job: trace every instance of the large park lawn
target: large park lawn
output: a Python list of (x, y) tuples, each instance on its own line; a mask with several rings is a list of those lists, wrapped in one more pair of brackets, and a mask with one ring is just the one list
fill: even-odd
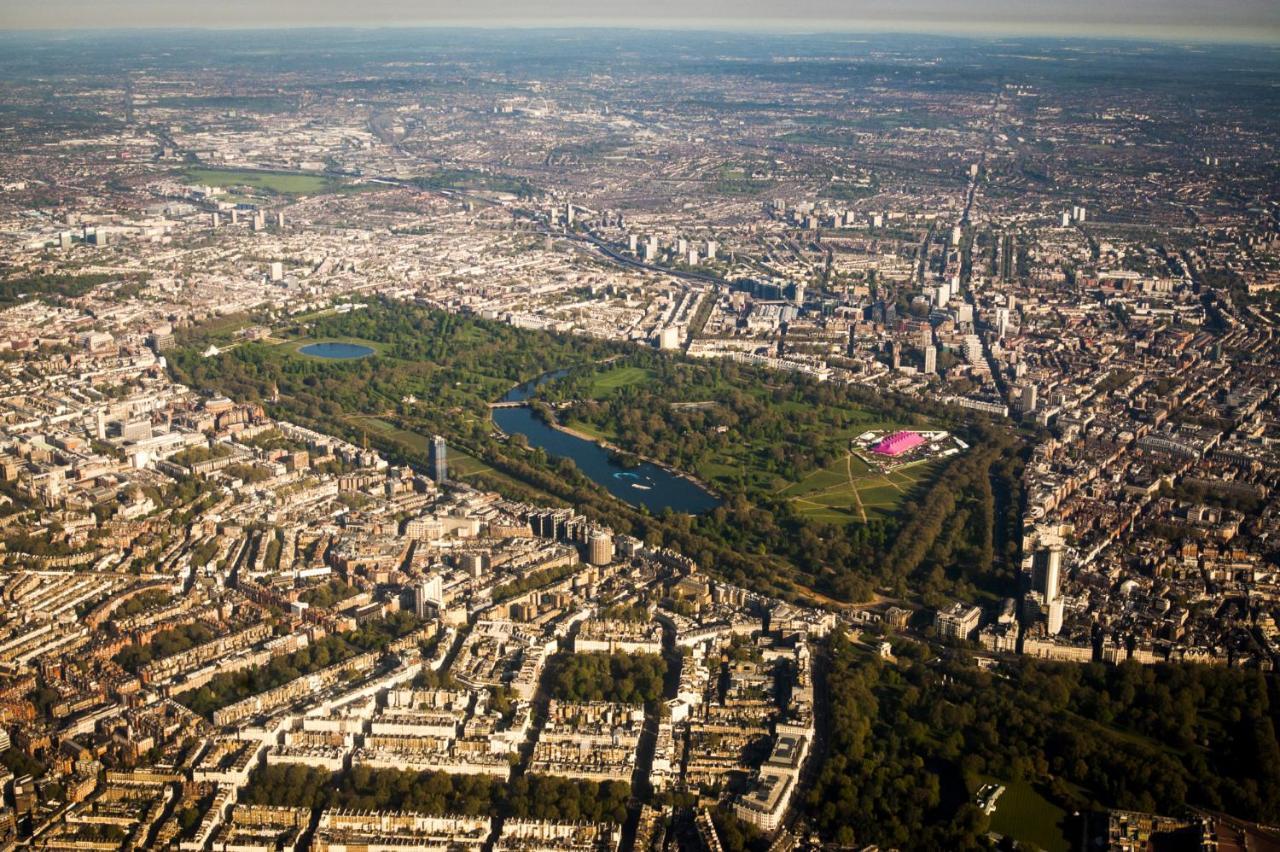
[(337, 179), (321, 174), (284, 172), (246, 169), (228, 169), (193, 167), (183, 171), (184, 178), (194, 184), (223, 188), (246, 187), (278, 195), (309, 195), (328, 191), (339, 185)]
[(920, 483), (928, 481), (936, 465), (932, 462), (915, 465), (885, 474), (875, 471), (855, 455), (851, 454), (826, 467), (812, 472), (797, 482), (789, 484), (776, 493), (790, 500), (800, 514), (822, 521), (844, 523), (855, 520), (864, 521), (893, 514)]

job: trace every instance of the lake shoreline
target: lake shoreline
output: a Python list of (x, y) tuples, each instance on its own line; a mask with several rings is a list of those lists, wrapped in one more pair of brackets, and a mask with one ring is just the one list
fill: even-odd
[[(531, 445), (542, 447), (549, 455), (571, 458), (583, 473), (623, 503), (646, 508), (655, 514), (667, 510), (699, 516), (723, 504), (724, 498), (696, 476), (654, 459), (627, 452), (612, 443), (561, 423), (554, 411), (534, 402), (533, 396), (537, 388), (566, 374), (566, 369), (550, 371), (514, 387), (498, 400), (489, 404), (492, 422), (500, 433), (508, 436), (523, 432)], [(621, 480), (637, 480), (650, 479), (648, 485), (638, 482), (630, 487), (620, 484)], [(541, 430), (540, 436), (527, 430)], [(628, 464), (623, 459), (637, 463)]]
[(707, 483), (692, 474), (654, 458), (626, 450), (602, 438), (597, 438), (562, 423), (557, 418), (551, 421), (544, 421), (550, 427), (573, 437), (593, 443), (615, 454), (622, 455), (631, 455), (643, 462), (649, 463), (675, 477), (683, 479), (697, 486), (723, 503), (723, 496)]

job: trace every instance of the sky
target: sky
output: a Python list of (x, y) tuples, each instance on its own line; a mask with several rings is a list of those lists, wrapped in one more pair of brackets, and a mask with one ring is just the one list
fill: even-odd
[(0, 0), (0, 30), (165, 27), (251, 28), (325, 26), (615, 26), (666, 29), (694, 28), (798, 31), (827, 30), (1005, 34), (1082, 35), (1280, 43), (1280, 0), (464, 0), (142, 0)]

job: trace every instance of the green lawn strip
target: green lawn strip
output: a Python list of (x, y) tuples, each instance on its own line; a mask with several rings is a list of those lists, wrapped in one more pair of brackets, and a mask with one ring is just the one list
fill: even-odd
[[(454, 446), (448, 446), (448, 461), (450, 474), (460, 479), (467, 479), (480, 476), (500, 484), (506, 483), (514, 490), (530, 491), (542, 496), (550, 504), (559, 504), (557, 499), (531, 485), (493, 468), (481, 460)], [(428, 453), (430, 441), (428, 437), (412, 430), (404, 429), (373, 416), (353, 416), (348, 420), (385, 440), (396, 442), (416, 453)]]
[(416, 452), (428, 452), (430, 440), (422, 434), (401, 428), (378, 418), (370, 416), (354, 416), (347, 419), (360, 427), (378, 435), (385, 439), (396, 441), (401, 444)]
[(812, 520), (820, 522), (843, 525), (859, 519), (854, 515), (825, 509), (818, 509), (803, 507), (799, 507), (797, 512), (801, 515)]
[(731, 482), (741, 475), (742, 469), (741, 464), (724, 464), (720, 462), (704, 462), (698, 465), (698, 476), (708, 481)]
[(589, 424), (575, 420), (565, 424), (568, 428), (581, 433), (597, 441), (611, 441), (614, 437), (611, 433)]

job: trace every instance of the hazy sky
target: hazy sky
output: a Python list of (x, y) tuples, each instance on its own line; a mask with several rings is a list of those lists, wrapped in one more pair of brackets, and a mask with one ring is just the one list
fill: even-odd
[(896, 30), (903, 31), (1075, 34), (1267, 41), (1280, 43), (1280, 0), (0, 0), (0, 29), (65, 29), (115, 27), (223, 27), (445, 25), (524, 26), (634, 26), (657, 28)]

